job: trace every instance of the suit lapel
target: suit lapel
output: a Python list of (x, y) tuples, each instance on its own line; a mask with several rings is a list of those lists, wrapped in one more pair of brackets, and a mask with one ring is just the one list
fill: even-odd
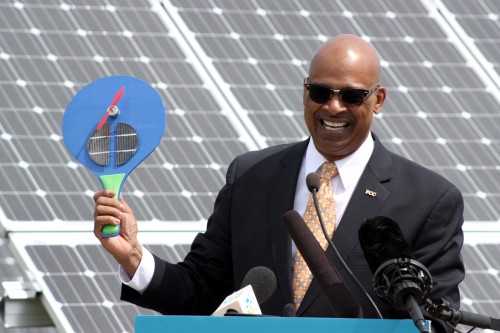
[(386, 189), (380, 183), (371, 169), (367, 168), (364, 172), (352, 196), (339, 226), (335, 232), (333, 238), (335, 246), (346, 261), (347, 257), (358, 243), (358, 231), (362, 220), (368, 217), (375, 216), (389, 195)]
[(370, 159), (365, 169), (351, 198), (337, 230), (335, 231), (333, 239), (338, 250), (345, 260), (347, 260), (348, 255), (358, 243), (358, 232), (360, 224), (365, 218), (375, 216), (388, 198), (390, 194), (382, 184), (388, 181), (392, 178), (392, 160), (389, 152), (382, 145), (376, 136), (374, 136), (375, 142), (374, 150)]
[[(370, 159), (354, 191), (340, 223), (333, 236), (334, 245), (346, 263), (349, 255), (358, 243), (358, 232), (361, 221), (368, 217), (375, 216), (386, 200), (389, 196), (389, 192), (383, 187), (382, 183), (391, 179), (391, 174), (392, 164), (389, 152), (382, 146), (377, 137), (373, 135), (375, 142), (374, 150)], [(311, 305), (322, 293), (320, 286), (313, 280), (310, 287), (306, 293), (297, 313), (298, 317), (308, 309)], [(331, 262), (339, 263), (333, 251), (334, 250), (328, 249), (327, 254)], [(345, 270), (336, 264), (338, 271), (343, 271)]]
[(268, 205), (272, 254), (279, 288), (285, 303), (293, 302), (291, 290), (291, 239), (282, 221), (283, 214), (288, 211), (293, 209), (296, 189), (296, 180), (298, 176), (303, 158), (309, 139), (294, 146), (286, 152), (279, 162), (280, 166), (275, 174), (271, 177), (268, 190), (270, 199), (269, 206)]

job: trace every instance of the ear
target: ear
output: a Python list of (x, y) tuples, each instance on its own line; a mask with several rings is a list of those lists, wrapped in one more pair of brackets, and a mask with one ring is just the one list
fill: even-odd
[(386, 98), (386, 92), (387, 94), (385, 87), (380, 87), (376, 92), (376, 96), (377, 100), (375, 106), (374, 104), (374, 108), (373, 112), (376, 114), (378, 114), (381, 112), (382, 108), (383, 105)]

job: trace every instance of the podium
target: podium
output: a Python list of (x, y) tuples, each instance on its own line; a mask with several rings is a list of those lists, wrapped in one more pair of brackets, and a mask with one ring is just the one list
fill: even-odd
[[(279, 333), (299, 333), (320, 332), (365, 333), (369, 332), (380, 333), (419, 333), (412, 320), (378, 319), (320, 318), (284, 317), (249, 317), (237, 316), (233, 317), (189, 316), (135, 316), (135, 333), (162, 333), (179, 332), (227, 333), (231, 332), (244, 333), (266, 332)], [(430, 322), (426, 320), (427, 328), (430, 326)]]

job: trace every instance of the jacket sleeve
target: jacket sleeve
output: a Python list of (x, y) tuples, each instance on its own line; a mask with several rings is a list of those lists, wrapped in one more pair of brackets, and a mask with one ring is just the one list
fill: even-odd
[[(464, 279), (465, 273), (461, 252), (464, 239), (462, 227), (464, 221), (463, 216), (464, 205), (462, 195), (456, 187), (452, 186), (446, 191), (442, 195), (435, 205), (422, 228), (420, 233), (412, 247), (416, 258), (424, 265), (428, 268), (431, 273), (433, 281), (433, 286), (429, 298), (435, 302), (439, 302), (443, 299), (447, 300), (453, 308), (458, 309), (460, 305), (459, 283)], [(435, 332), (452, 332), (452, 328), (446, 327), (445, 323), (432, 318)]]
[(155, 255), (155, 269), (153, 277), (149, 285), (142, 295), (127, 286), (122, 285), (121, 299), (142, 307), (148, 308), (163, 314), (210, 315), (224, 299), (234, 291), (233, 272), (231, 254), (231, 235), (230, 224), (232, 185), (234, 178), (237, 160), (230, 164), (226, 177), (226, 184), (219, 193), (215, 202), (214, 210), (208, 221), (206, 231), (197, 235), (192, 244), (190, 251), (182, 262), (176, 264), (167, 262)]

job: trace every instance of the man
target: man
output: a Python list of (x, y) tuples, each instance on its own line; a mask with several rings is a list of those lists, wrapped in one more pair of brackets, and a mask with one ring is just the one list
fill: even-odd
[[(261, 307), (264, 314), (280, 315), (286, 303), (294, 303), (292, 271), (296, 251), (282, 221), (283, 214), (293, 208), (303, 216), (310, 196), (304, 181), (307, 174), (317, 170), (327, 161), (334, 162), (339, 173), (331, 180), (336, 212), (336, 225), (333, 240), (338, 250), (353, 272), (376, 301), (384, 318), (406, 318), (408, 314), (395, 311), (382, 304), (373, 293), (372, 275), (364, 258), (357, 236), (360, 222), (367, 217), (386, 216), (398, 222), (417, 260), (429, 269), (435, 283), (430, 297), (435, 301), (445, 297), (456, 309), (459, 305), (458, 283), (464, 279), (464, 268), (460, 253), (463, 241), (463, 197), (455, 186), (437, 174), (386, 150), (375, 135), (370, 132), (373, 115), (380, 113), (386, 96), (386, 89), (380, 85), (380, 60), (372, 46), (355, 35), (340, 35), (326, 42), (313, 57), (303, 91), (304, 116), (311, 138), (303, 142), (277, 146), (239, 156), (230, 165), (225, 183), (216, 200), (213, 213), (209, 218), (206, 232), (197, 236), (187, 257), (179, 264), (168, 263), (147, 252), (137, 241), (137, 224), (132, 211), (123, 200), (113, 200), (113, 191), (102, 191), (95, 194), (95, 235), (121, 266), (122, 299), (167, 314), (211, 314), (227, 295), (239, 288), (246, 273), (255, 266), (267, 266), (275, 272), (278, 282), (277, 290)], [(318, 285), (313, 279), (298, 307), (297, 316), (332, 317), (333, 313)], [(339, 269), (350, 289), (362, 307), (365, 317), (376, 317), (375, 311), (344, 271)], [(122, 224), (121, 234), (113, 238), (102, 238), (101, 231), (104, 224)], [(435, 332), (446, 332), (445, 324), (435, 320)], [(339, 267), (338, 260), (330, 249), (326, 252)]]

